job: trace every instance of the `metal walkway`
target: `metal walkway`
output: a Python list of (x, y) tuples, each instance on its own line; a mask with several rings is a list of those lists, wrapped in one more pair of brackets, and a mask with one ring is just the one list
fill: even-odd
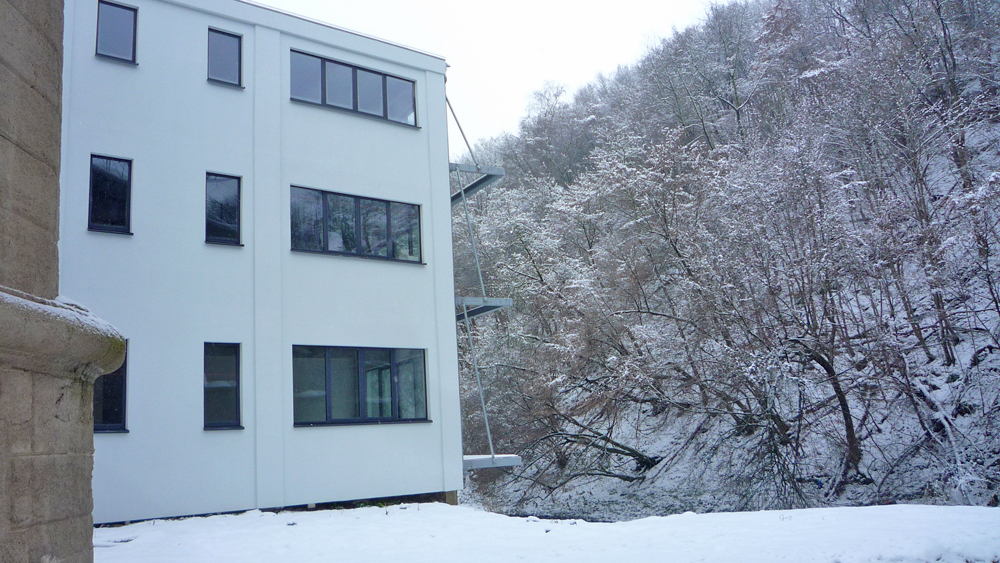
[[(472, 470), (521, 466), (523, 462), (519, 456), (510, 454), (496, 454), (494, 448), (485, 402), (484, 393), (469, 320), (513, 305), (512, 299), (487, 297), (474, 233), (466, 199), (505, 176), (502, 168), (488, 166), (450, 163), (449, 170), (457, 175), (461, 189), (450, 197), (453, 207), (461, 203), (464, 211), (466, 224), (475, 260), (475, 264), (482, 293), (482, 297), (466, 297), (456, 296), (455, 301), (457, 310), (456, 321), (465, 325), (473, 367), (477, 383), (490, 451), (490, 455), (463, 455), (463, 470), (467, 472)], [(462, 180), (462, 174), (470, 174), (474, 176), (473, 180), (466, 185)]]

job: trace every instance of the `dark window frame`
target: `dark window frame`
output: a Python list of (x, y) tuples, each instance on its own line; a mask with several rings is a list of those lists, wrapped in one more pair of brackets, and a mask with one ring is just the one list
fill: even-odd
[[(322, 222), (321, 245), (324, 250), (317, 250), (291, 247), (292, 251), (297, 252), (355, 257), (393, 262), (426, 265), (423, 259), (423, 251), (424, 241), (422, 227), (422, 205), (344, 193), (327, 191), (291, 184), (290, 189), (300, 189), (313, 191), (322, 194)], [(361, 241), (361, 225), (360, 202), (366, 200), (379, 202), (385, 204), (386, 214), (386, 228), (387, 256), (382, 256), (354, 251), (353, 252), (328, 250), (328, 234), (329, 226), (328, 207), (326, 203), (326, 194), (353, 198), (355, 206), (355, 241)], [(417, 226), (420, 242), (420, 247), (417, 260), (408, 260), (395, 258), (395, 242), (393, 238), (391, 208), (393, 203), (417, 207)], [(290, 204), (290, 222), (291, 220), (291, 202)]]
[[(222, 30), (217, 28), (208, 27), (208, 41), (206, 49), (208, 56), (206, 63), (207, 81), (216, 84), (244, 89), (243, 80), (243, 46), (242, 42), (243, 36), (236, 33)], [(216, 33), (237, 39), (239, 47), (238, 52), (238, 81), (235, 83), (211, 77), (211, 40), (210, 38), (212, 33)]]
[[(206, 186), (205, 190), (206, 198), (206, 228), (205, 243), (224, 246), (230, 246), (243, 247), (242, 238), (242, 177), (233, 175), (211, 172), (206, 172)], [(209, 237), (208, 232), (207, 221), (208, 219), (208, 176), (213, 176), (237, 180), (237, 242), (226, 239)]]
[[(316, 58), (321, 61), (320, 70), (321, 99), (319, 103), (309, 100), (297, 98), (290, 94), (290, 99), (296, 102), (367, 117), (416, 129), (420, 129), (417, 117), (417, 90), (416, 86), (417, 81), (366, 67), (317, 55), (297, 49), (290, 49), (290, 53), (295, 53)], [(353, 108), (347, 108), (327, 103), (327, 62), (338, 64), (352, 69), (352, 80)], [(387, 77), (411, 83), (413, 87), (413, 96), (414, 120), (413, 124), (389, 118), (388, 105)], [(380, 75), (382, 84), (382, 116), (359, 110), (358, 79), (358, 70)]]
[[(207, 409), (207, 405), (203, 405), (203, 430), (241, 430), (245, 428), (242, 425), (242, 411), (241, 406), (242, 396), (241, 392), (242, 374), (242, 343), (213, 342), (204, 342), (205, 346), (211, 345), (236, 346), (236, 422), (221, 422), (209, 423), (205, 418)], [(203, 373), (203, 397), (207, 402), (207, 381), (206, 374)]]
[[(122, 62), (137, 66), (137, 35), (138, 7), (130, 6), (106, 0), (98, 0), (98, 15), (96, 19), (95, 52), (95, 56), (106, 60)], [(132, 58), (128, 59), (98, 52), (100, 37), (100, 17), (99, 13), (101, 3), (119, 8), (129, 10), (133, 12), (132, 49)]]
[(128, 365), (129, 355), (128, 351), (129, 345), (129, 341), (125, 340), (126, 350), (125, 357), (121, 366), (116, 370), (104, 375), (110, 375), (120, 371), (122, 377), (121, 402), (122, 422), (113, 424), (98, 424), (95, 420), (94, 425), (94, 433), (106, 433), (110, 434), (117, 433), (128, 433), (127, 424), (127, 393)]
[[(133, 235), (131, 228), (131, 202), (133, 171), (133, 166), (134, 160), (125, 158), (109, 156), (95, 153), (91, 153), (89, 181), (88, 208), (88, 231), (116, 234)], [(93, 221), (93, 192), (94, 188), (93, 163), (93, 158), (98, 158), (102, 159), (128, 163), (128, 188), (126, 193), (125, 218), (125, 224), (123, 228), (115, 228), (99, 225), (95, 225)]]
[[(324, 365), (326, 420), (317, 422), (292, 422), (294, 427), (380, 424), (425, 423), (433, 422), (429, 416), (427, 373), (427, 349), (334, 346), (312, 345), (292, 345), (294, 359), (294, 349), (299, 346), (311, 348), (325, 348)], [(357, 395), (359, 416), (355, 418), (331, 418), (332, 398), (331, 392), (333, 372), (331, 362), (331, 354), (334, 349), (358, 351), (358, 388)], [(422, 356), (424, 381), (423, 392), (424, 418), (399, 418), (399, 385), (397, 351), (401, 351), (420, 351)], [(367, 417), (367, 387), (365, 377), (365, 351), (390, 352), (391, 417)], [(293, 421), (294, 421), (294, 396), (293, 398)], [(292, 372), (294, 389), (294, 366)]]

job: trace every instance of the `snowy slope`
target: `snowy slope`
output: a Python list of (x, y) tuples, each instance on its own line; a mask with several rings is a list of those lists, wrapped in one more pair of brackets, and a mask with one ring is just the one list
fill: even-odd
[(270, 513), (255, 511), (240, 514), (166, 521), (160, 520), (95, 531), (95, 562), (100, 563), (125, 562), (136, 563), (184, 562), (189, 563), (302, 563), (342, 561), (475, 562), (545, 561), (610, 562), (622, 560), (688, 562), (830, 562), (849, 563), (875, 561), (914, 562), (1000, 562), (1000, 508), (900, 505), (857, 508), (830, 508), (782, 511), (700, 514), (690, 513), (608, 524), (569, 520), (558, 521), (507, 517), (470, 508), (432, 503), (344, 510)]

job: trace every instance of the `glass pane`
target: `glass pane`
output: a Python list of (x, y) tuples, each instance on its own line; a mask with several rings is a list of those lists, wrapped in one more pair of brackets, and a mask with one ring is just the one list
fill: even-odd
[(129, 228), (129, 201), (131, 162), (129, 161), (92, 156), (91, 161), (90, 227), (94, 228), (128, 232)]
[(301, 100), (318, 103), (322, 103), (322, 70), (320, 58), (296, 52), (291, 52), (290, 77), (290, 88), (291, 98)]
[(353, 73), (351, 67), (328, 61), (326, 63), (326, 104), (349, 109), (353, 109), (354, 105), (353, 96), (354, 89), (353, 84)]
[(412, 125), (415, 125), (414, 93), (414, 83), (409, 81), (387, 76), (386, 82), (388, 113), (388, 119)]
[(404, 419), (426, 419), (426, 403), (424, 354), (423, 350), (413, 350), (399, 349), (395, 351), (396, 355), (398, 382), (398, 390), (399, 396), (398, 400), (399, 418)]
[(134, 41), (136, 10), (117, 5), (100, 2), (98, 8), (97, 53), (103, 55), (135, 62)]
[(388, 256), (386, 202), (366, 199), (360, 199), (361, 223), (361, 237), (358, 252), (379, 256)]
[(357, 74), (358, 111), (380, 116), (384, 116), (383, 101), (382, 75), (358, 69)]
[(420, 237), (419, 206), (394, 202), (390, 204), (391, 216), (391, 224), (393, 243), (393, 257), (400, 260), (420, 261)]
[(331, 404), (331, 419), (351, 419), (359, 417), (359, 394), (358, 349), (332, 348), (330, 352), (330, 364), (331, 378), (330, 382)]
[(125, 429), (125, 389), (126, 363), (123, 363), (117, 370), (109, 374), (98, 377), (94, 385), (94, 419), (95, 429), (105, 429), (118, 428)]
[(205, 426), (239, 425), (239, 344), (227, 344), (205, 343), (204, 348), (204, 422)]
[(293, 415), (295, 423), (326, 422), (326, 397), (325, 364), (326, 348), (319, 346), (293, 346)]
[(391, 401), (391, 350), (365, 350), (366, 409), (367, 416), (371, 418), (388, 418), (392, 416)]
[(322, 193), (314, 190), (299, 188), (291, 188), (291, 235), (292, 249), (299, 250), (308, 250), (323, 251), (323, 206)]
[(327, 232), (327, 250), (341, 252), (355, 252), (357, 248), (356, 241), (357, 237), (356, 228), (356, 215), (355, 198), (350, 196), (327, 194), (327, 215), (328, 219)]
[(206, 175), (206, 240), (214, 242), (222, 242), (240, 244), (240, 178), (210, 174)]
[(208, 49), (208, 78), (233, 84), (240, 85), (240, 76), (241, 38), (236, 36), (212, 30), (209, 30)]

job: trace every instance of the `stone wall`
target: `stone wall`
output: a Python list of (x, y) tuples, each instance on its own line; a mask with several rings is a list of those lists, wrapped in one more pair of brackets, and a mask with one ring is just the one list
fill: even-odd
[(0, 286), (0, 560), (4, 563), (86, 563), (92, 561), (93, 381), (100, 375), (116, 369), (124, 359), (125, 343), (116, 330), (80, 307), (39, 298)]
[(0, 0), (0, 284), (46, 298), (54, 298), (58, 291), (58, 221), (60, 157), (63, 0)]
[(93, 380), (117, 368), (124, 359), (125, 343), (117, 331), (79, 306), (51, 300), (58, 296), (58, 238), (63, 0), (0, 0), (0, 563), (88, 563), (92, 561)]
[(92, 469), (92, 436), (81, 436), (81, 430), (93, 432), (82, 423), (92, 416), (92, 386), (83, 381), (45, 376), (7, 367), (0, 368), (0, 473), (0, 561), (40, 563), (47, 555), (53, 562), (92, 562), (92, 499), (89, 485)]

